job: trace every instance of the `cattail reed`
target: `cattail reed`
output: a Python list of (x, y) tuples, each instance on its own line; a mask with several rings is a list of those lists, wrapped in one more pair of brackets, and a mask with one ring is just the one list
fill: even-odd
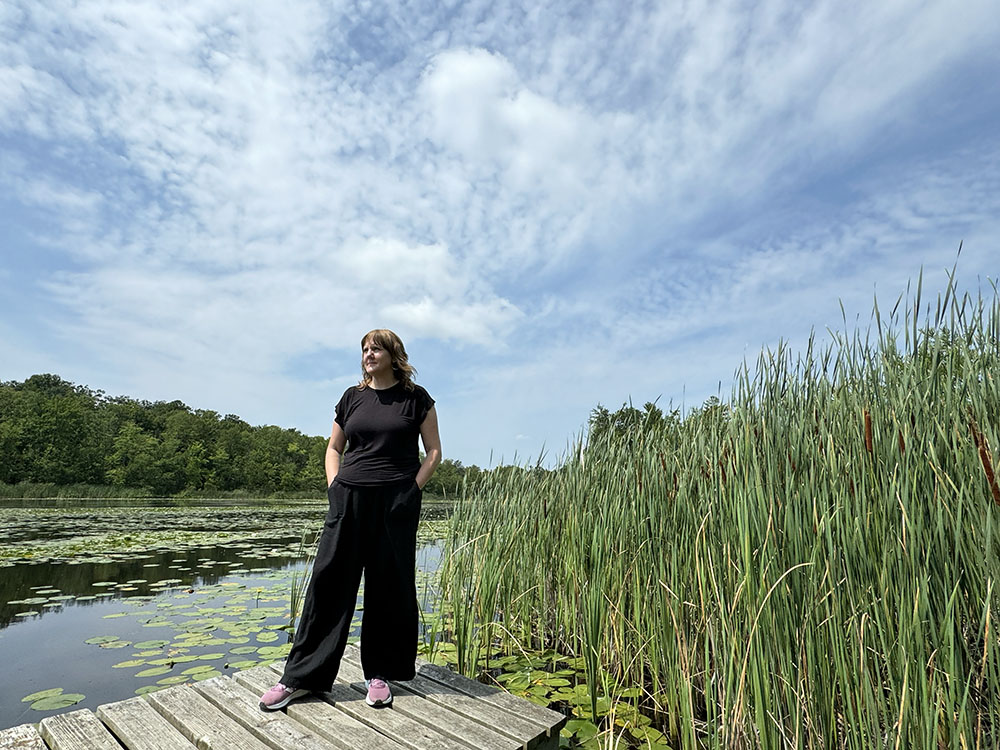
[[(587, 698), (575, 709), (599, 723), (603, 747), (644, 747), (638, 715), (666, 738), (647, 746), (695, 749), (804, 748), (1000, 748), (1000, 648), (993, 623), (1000, 611), (995, 582), (1000, 579), (1000, 496), (990, 444), (996, 444), (1000, 394), (997, 297), (977, 305), (949, 294), (932, 319), (916, 321), (916, 307), (900, 307), (904, 320), (883, 321), (876, 347), (865, 332), (839, 336), (822, 352), (813, 344), (797, 359), (784, 348), (762, 354), (755, 368), (742, 367), (730, 398), (677, 417), (589, 436), (554, 470), (510, 467), (495, 470), (455, 506), (443, 575), (448, 625), (464, 672), (478, 675), (487, 656), (548, 648), (579, 660)], [(872, 415), (895, 415), (908, 431), (897, 430), (897, 444), (873, 440)], [(857, 441), (857, 414), (863, 414), (864, 441)]]

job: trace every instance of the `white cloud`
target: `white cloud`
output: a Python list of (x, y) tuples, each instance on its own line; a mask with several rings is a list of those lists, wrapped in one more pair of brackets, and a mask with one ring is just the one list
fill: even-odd
[[(515, 401), (525, 390), (519, 375), (539, 384), (527, 409), (550, 415), (545, 424), (511, 424), (506, 436), (565, 434), (568, 415), (615, 394), (726, 376), (739, 353), (786, 330), (825, 324), (840, 295), (869, 299), (872, 277), (894, 282), (968, 238), (968, 265), (988, 268), (972, 244), (996, 238), (996, 135), (980, 134), (987, 157), (946, 147), (938, 163), (921, 155), (922, 143), (946, 140), (955, 71), (997, 60), (998, 17), (989, 3), (865, 4), (763, 2), (656, 6), (412, 4), (389, 9), (368, 3), (214, 3), (179, 7), (163, 2), (7, 3), (0, 12), (0, 197), (46, 223), (22, 231), (60, 259), (43, 290), (55, 305), (51, 332), (79, 342), (120, 372), (198, 390), (199, 374), (211, 369), (239, 381), (229, 394), (289, 386), (281, 372), (303, 352), (347, 351), (353, 368), (359, 333), (388, 323), (416, 340), (488, 358)], [(558, 339), (583, 376), (576, 385), (558, 385), (561, 363), (531, 349)], [(565, 404), (544, 406), (556, 391)]]

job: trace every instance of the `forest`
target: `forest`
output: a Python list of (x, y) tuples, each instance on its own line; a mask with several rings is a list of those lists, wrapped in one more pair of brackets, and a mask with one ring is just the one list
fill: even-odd
[[(102, 494), (149, 496), (201, 496), (241, 494), (264, 496), (304, 496), (320, 494), (325, 486), (324, 457), (327, 437), (306, 435), (297, 430), (272, 425), (252, 426), (236, 415), (191, 408), (179, 400), (154, 402), (112, 395), (67, 381), (55, 374), (36, 374), (21, 382), (0, 382), (0, 495), (67, 494), (59, 489), (72, 488), (71, 494), (90, 496)], [(466, 478), (475, 480), (480, 468), (446, 458), (424, 491), (429, 495), (446, 496), (454, 494)]]

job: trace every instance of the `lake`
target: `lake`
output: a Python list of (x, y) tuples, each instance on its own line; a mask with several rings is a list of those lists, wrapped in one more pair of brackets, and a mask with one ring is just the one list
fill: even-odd
[[(283, 658), (290, 647), (290, 604), (293, 587), (299, 587), (308, 570), (307, 557), (326, 516), (326, 501), (115, 500), (102, 501), (0, 500), (0, 658), (6, 678), (0, 685), (0, 728), (34, 721), (63, 709), (90, 708), (167, 686), (207, 678)], [(418, 535), (418, 592), (424, 612), (432, 614), (446, 507), (427, 504)], [(359, 595), (353, 639), (359, 634), (361, 599)]]

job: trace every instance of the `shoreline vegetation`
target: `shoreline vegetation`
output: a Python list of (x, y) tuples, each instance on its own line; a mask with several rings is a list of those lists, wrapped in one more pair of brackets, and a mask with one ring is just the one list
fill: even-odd
[[(74, 384), (54, 374), (36, 374), (23, 381), (0, 382), (0, 498), (51, 497), (97, 498), (130, 497), (293, 499), (323, 497), (325, 485), (324, 461), (327, 439), (272, 425), (252, 426), (235, 415), (190, 408), (181, 401), (151, 402), (107, 394)], [(453, 497), (465, 481), (475, 483), (482, 472), (476, 465), (465, 466), (459, 461), (444, 459), (425, 489), (426, 496)]]
[[(915, 301), (883, 319), (876, 305), (872, 327), (794, 355), (782, 345), (739, 372), (729, 401), (713, 399), (685, 416), (655, 407), (594, 410), (588, 433), (554, 471), (491, 474), (454, 507), (442, 573), (443, 603), (438, 635), (443, 656), (466, 675), (500, 681), (519, 695), (574, 712), (565, 732), (583, 747), (730, 748), (993, 748), (1000, 742), (1000, 650), (997, 637), (999, 555), (1000, 307), (995, 286), (992, 299), (955, 298), (952, 284), (922, 318), (919, 283)], [(560, 678), (582, 671), (582, 685)]]

